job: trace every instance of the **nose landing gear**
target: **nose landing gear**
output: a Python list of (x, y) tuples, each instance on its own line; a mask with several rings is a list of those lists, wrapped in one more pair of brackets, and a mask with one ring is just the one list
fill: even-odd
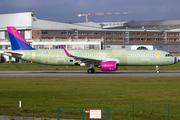
[(159, 73), (160, 71), (159, 72), (159, 68), (160, 67), (156, 66), (156, 72)]

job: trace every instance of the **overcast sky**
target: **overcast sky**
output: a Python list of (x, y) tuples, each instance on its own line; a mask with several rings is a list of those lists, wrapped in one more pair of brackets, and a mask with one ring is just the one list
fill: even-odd
[(85, 17), (80, 17), (76, 16), (79, 14), (88, 13), (100, 13), (111, 12), (109, 13), (118, 12), (132, 12), (132, 14), (122, 15), (113, 15), (93, 16), (89, 16), (89, 21), (96, 22), (110, 22), (129, 21), (133, 20), (136, 21), (140, 21), (161, 20), (175, 20), (179, 19), (180, 21), (180, 0), (0, 0), (0, 14), (10, 13), (23, 12), (34, 12), (37, 18), (42, 19), (57, 21), (64, 22), (85, 22)]

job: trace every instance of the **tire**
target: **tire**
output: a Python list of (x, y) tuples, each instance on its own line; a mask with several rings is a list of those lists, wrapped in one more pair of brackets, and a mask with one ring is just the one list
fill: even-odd
[(89, 69), (87, 71), (89, 74), (93, 72), (91, 71), (93, 70)]
[(96, 71), (92, 68), (90, 69), (88, 69), (87, 72), (88, 73), (90, 74), (95, 72)]

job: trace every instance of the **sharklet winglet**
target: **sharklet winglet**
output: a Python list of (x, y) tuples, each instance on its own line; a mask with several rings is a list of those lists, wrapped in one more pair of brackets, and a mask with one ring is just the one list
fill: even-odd
[(66, 50), (64, 46), (62, 46), (67, 56), (70, 56), (69, 52)]

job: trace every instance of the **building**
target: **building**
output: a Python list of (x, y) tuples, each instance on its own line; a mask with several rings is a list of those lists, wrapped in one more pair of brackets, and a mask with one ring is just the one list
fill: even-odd
[(5, 26), (15, 26), (25, 39), (29, 42), (31, 46), (37, 49), (61, 49), (63, 44), (68, 49), (76, 49), (74, 48), (81, 49), (130, 49), (128, 50), (145, 49), (151, 50), (155, 49), (167, 51), (174, 54), (180, 54), (180, 20), (153, 21), (132, 21), (118, 22), (96, 23), (92, 22), (70, 23), (66, 23), (46, 20), (38, 19), (33, 12), (25, 12), (21, 13), (0, 14), (0, 49), (1, 53), (11, 49), (9, 41), (9, 37)]

